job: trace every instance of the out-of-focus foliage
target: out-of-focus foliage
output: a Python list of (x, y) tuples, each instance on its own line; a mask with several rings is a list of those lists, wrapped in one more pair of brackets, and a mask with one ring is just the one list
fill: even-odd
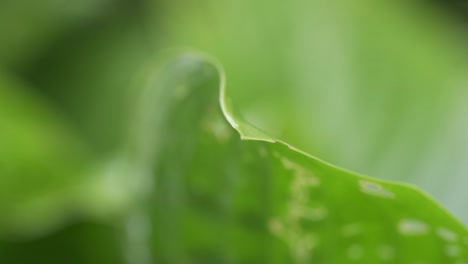
[(112, 8), (113, 0), (99, 0), (95, 1), (87, 0), (76, 2), (61, 0), (43, 0), (39, 1), (27, 0), (16, 1), (14, 0), (6, 0), (1, 2), (0, 17), (0, 35), (1, 39), (0, 48), (0, 58), (3, 63), (7, 63), (11, 65), (18, 65), (25, 64), (36, 58), (43, 52), (47, 50), (57, 39), (67, 31), (87, 23), (91, 20), (96, 19)]
[[(256, 229), (266, 228), (256, 217), (238, 220), (253, 223), (250, 232), (227, 229), (219, 224), (237, 220), (223, 208), (232, 199), (230, 185), (237, 171), (238, 151), (221, 150), (228, 155), (217, 155), (216, 149), (229, 147), (201, 139), (201, 150), (190, 143), (203, 123), (182, 108), (169, 114), (163, 111), (168, 101), (140, 102), (146, 84), (142, 81), (152, 77), (157, 54), (166, 48), (183, 46), (202, 50), (217, 57), (226, 69), (228, 89), (248, 120), (272, 134), (332, 163), (376, 177), (413, 183), (432, 194), (464, 222), (468, 223), (464, 202), (465, 190), (468, 186), (466, 158), (467, 110), (465, 28), (445, 10), (432, 4), (414, 1), (394, 1), (296, 0), (290, 1), (206, 0), (198, 1), (114, 0), (84, 1), (45, 0), (5, 0), (0, 5), (0, 263), (65, 263), (71, 255), (76, 263), (149, 263), (152, 255), (178, 256), (180, 234), (189, 231), (189, 248), (224, 247), (222, 260), (210, 253), (196, 258), (216, 263), (237, 260), (235, 256), (264, 256), (270, 239), (255, 235)], [(154, 112), (159, 119), (182, 113), (189, 115), (186, 122), (139, 128), (137, 118)], [(267, 194), (240, 199), (241, 209), (257, 211), (272, 203)], [(196, 195), (194, 211), (182, 225), (188, 229), (178, 230), (179, 206), (187, 207), (187, 195)], [(158, 183), (158, 168), (165, 175), (206, 175), (206, 182), (185, 182), (182, 177)], [(193, 148), (203, 152), (200, 170), (186, 166)], [(163, 217), (145, 217), (147, 209), (166, 207), (175, 209)], [(263, 193), (266, 182), (247, 182), (246, 193)], [(188, 132), (183, 136), (175, 134), (160, 135), (166, 129)], [(218, 239), (229, 233), (234, 239), (233, 246)], [(222, 142), (225, 127), (216, 123), (215, 129)], [(329, 195), (340, 197), (336, 188), (325, 189)], [(461, 250), (447, 247), (445, 252), (461, 254)], [(268, 175), (260, 165), (255, 170), (264, 177)], [(183, 87), (175, 87), (181, 97), (187, 92)], [(145, 115), (140, 114), (142, 104), (149, 109)], [(343, 198), (343, 208), (354, 203)], [(146, 175), (155, 169), (155, 179)], [(183, 260), (167, 258), (175, 264)], [(447, 263), (438, 259), (428, 263)], [(217, 173), (227, 177), (216, 178)]]

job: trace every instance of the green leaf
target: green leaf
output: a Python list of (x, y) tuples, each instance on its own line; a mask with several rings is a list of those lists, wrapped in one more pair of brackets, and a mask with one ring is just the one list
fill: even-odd
[[(152, 67), (146, 77), (147, 88), (143, 94), (132, 130), (128, 151), (110, 173), (111, 177), (103, 186), (110, 188), (126, 186), (124, 197), (137, 195), (137, 199), (124, 224), (126, 239), (120, 246), (129, 263), (273, 263), (453, 263), (467, 261), (468, 232), (465, 227), (428, 196), (411, 186), (379, 180), (355, 174), (335, 167), (270, 136), (246, 122), (235, 110), (224, 86), (226, 82), (220, 67), (205, 56), (190, 54), (162, 64), (155, 73)], [(117, 240), (109, 241), (109, 247), (98, 249), (79, 246), (72, 241), (102, 241), (115, 236), (118, 231), (100, 227), (96, 229), (88, 225), (73, 225), (54, 234), (31, 241), (0, 242), (0, 257), (7, 262), (16, 257), (12, 253), (21, 248), (49, 251), (52, 246), (59, 244), (71, 252), (80, 249), (97, 254), (86, 261), (108, 260), (113, 258), (109, 250), (115, 250)], [(23, 90), (4, 88), (4, 117), (13, 116), (31, 129), (15, 129), (15, 131), (35, 131), (43, 139), (45, 135), (53, 136), (57, 142), (56, 130), (41, 131), (57, 125), (48, 110), (40, 110), (38, 99), (27, 94), (14, 95)], [(94, 180), (73, 201), (89, 201), (86, 206), (99, 200), (105, 211), (109, 209), (98, 196), (107, 193)], [(43, 180), (53, 180), (50, 176), (57, 175), (59, 188), (61, 178), (71, 167), (63, 168), (55, 166), (45, 174), (35, 168), (35, 174), (22, 173), (17, 175), (38, 175)], [(70, 146), (75, 146), (67, 142), (68, 150), (61, 149), (52, 160), (74, 160)], [(43, 227), (35, 214), (21, 203), (14, 203), (30, 214), (16, 218), (32, 220), (35, 226)], [(40, 261), (52, 263), (62, 260), (62, 255), (44, 254)], [(57, 196), (49, 201), (70, 201), (70, 189), (61, 189), (67, 196)], [(41, 207), (37, 207), (49, 222), (55, 214)], [(29, 143), (19, 158), (35, 149)], [(75, 227), (90, 235), (82, 237), (74, 233)], [(29, 197), (36, 199), (42, 195), (32, 192)], [(22, 140), (11, 137), (7, 138), (18, 144)], [(65, 208), (52, 203), (50, 208)], [(23, 262), (32, 262), (23, 255)], [(40, 156), (35, 155), (33, 160), (40, 161)], [(17, 148), (2, 148), (4, 152)], [(129, 177), (116, 178), (121, 173)], [(11, 88), (14, 84), (2, 85)]]
[[(187, 55), (168, 63), (149, 84), (145, 99), (150, 108), (144, 108), (147, 116), (141, 119), (141, 130), (154, 127), (157, 150), (148, 156), (154, 161), (151, 169), (156, 177), (154, 183), (155, 192), (141, 197), (147, 201), (129, 220), (129, 235), (137, 245), (151, 243), (149, 248), (134, 258), (163, 263), (182, 263), (186, 262), (205, 263), (461, 263), (468, 260), (468, 231), (461, 223), (425, 193), (407, 184), (385, 181), (353, 173), (331, 165), (270, 136), (246, 122), (235, 112), (224, 86), (225, 78), (219, 67), (203, 56)], [(135, 147), (136, 152), (148, 157), (144, 147)], [(221, 83), (220, 102), (216, 97), (218, 84)], [(233, 131), (229, 124), (239, 132), (241, 140)], [(144, 190), (152, 181), (145, 181)], [(143, 233), (140, 226), (148, 226)], [(146, 113), (152, 107), (151, 114)]]
[[(467, 69), (462, 50), (466, 41), (458, 39), (456, 25), (432, 10), (420, 9), (402, 2), (342, 1), (253, 1), (199, 1), (182, 5), (168, 1), (150, 1), (157, 9), (157, 41), (200, 47), (219, 57), (229, 73), (230, 97), (222, 96), (223, 116), (215, 99), (218, 76), (215, 67), (195, 57), (184, 58), (165, 67), (152, 80), (140, 117), (143, 124), (136, 124), (128, 153), (122, 150), (129, 111), (140, 86), (128, 86), (128, 80), (141, 66), (141, 61), (150, 54), (145, 43), (146, 10), (120, 4), (117, 12), (102, 8), (108, 0), (66, 5), (55, 0), (37, 3), (6, 1), (0, 9), (0, 59), (2, 65), (19, 65), (25, 79), (48, 98), (46, 102), (17, 83), (1, 75), (0, 108), (0, 234), (44, 234), (68, 221), (125, 210), (137, 198), (125, 227), (128, 237), (123, 252), (132, 263), (228, 262), (277, 263), (331, 262), (346, 263), (350, 258), (362, 263), (466, 262), (466, 229), (431, 199), (410, 187), (355, 175), (329, 165), (301, 152), (255, 128), (236, 114), (228, 98), (235, 98), (249, 118), (273, 133), (338, 164), (376, 176), (413, 182), (437, 196), (459, 216), (466, 216), (464, 200), (459, 198), (465, 191), (466, 151), (460, 142), (466, 133), (463, 79)], [(76, 262), (100, 262), (100, 256), (116, 250), (114, 230), (104, 232), (106, 239), (99, 240), (100, 230), (77, 224), (33, 241), (0, 243), (0, 262), (10, 263), (23, 248), (37, 254), (60, 245), (77, 256)], [(47, 254), (38, 259), (23, 255), (17, 262), (64, 262), (65, 255)], [(95, 249), (96, 241), (113, 244), (109, 248)], [(224, 118), (234, 127), (245, 141), (240, 141)], [(101, 10), (106, 15), (88, 20)], [(76, 245), (75, 241), (86, 241), (86, 246)], [(96, 254), (94, 261), (85, 258)]]
[(468, 225), (468, 212), (463, 198), (468, 187), (466, 134), (468, 134), (466, 74), (468, 69), (463, 25), (443, 9), (417, 1), (320, 0), (264, 1), (239, 0), (235, 1), (200, 0), (184, 8), (168, 0), (164, 10), (159, 4), (155, 7), (157, 19), (167, 18), (165, 25), (172, 38), (168, 45), (185, 45), (209, 52), (220, 60), (229, 76), (232, 97), (243, 111), (245, 118), (276, 137), (299, 146), (303, 149), (340, 166), (383, 179), (408, 182), (428, 191)]

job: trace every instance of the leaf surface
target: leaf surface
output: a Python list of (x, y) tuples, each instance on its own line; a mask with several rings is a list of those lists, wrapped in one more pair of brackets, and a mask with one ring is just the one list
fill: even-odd
[[(468, 260), (468, 232), (464, 226), (429, 196), (416, 188), (405, 184), (380, 180), (356, 174), (331, 165), (269, 136), (242, 119), (236, 112), (224, 87), (225, 82), (223, 73), (209, 61), (198, 55), (187, 55), (169, 63), (148, 87), (157, 97), (147, 94), (146, 98), (157, 98), (153, 106), (166, 106), (144, 122), (154, 124), (159, 140), (157, 153), (153, 153), (154, 190), (138, 217), (152, 223), (151, 247), (147, 253), (158, 263), (180, 263), (184, 262), (207, 263), (461, 263)], [(220, 103), (215, 95), (221, 82)], [(228, 124), (239, 132), (241, 139), (236, 135)]]
[(201, 0), (184, 8), (170, 1), (164, 6), (155, 5), (157, 22), (167, 17), (167, 22), (163, 24), (173, 37), (169, 45), (186, 45), (215, 55), (229, 74), (230, 95), (242, 110), (246, 119), (276, 137), (286, 141), (342, 167), (379, 178), (412, 183), (436, 197), (446, 207), (468, 225), (468, 212), (463, 198), (468, 187), (466, 162), (468, 147), (465, 134), (468, 134), (466, 74), (468, 69), (463, 26), (443, 10), (419, 1), (318, 0), (266, 1), (238, 0), (234, 1)]

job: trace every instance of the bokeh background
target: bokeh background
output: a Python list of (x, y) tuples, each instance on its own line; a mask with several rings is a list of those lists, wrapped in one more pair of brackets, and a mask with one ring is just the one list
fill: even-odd
[(227, 74), (227, 86), (246, 119), (271, 134), (331, 163), (366, 175), (415, 184), (435, 197), (464, 223), (468, 224), (467, 196), (468, 180), (468, 61), (467, 53), (468, 5), (462, 1), (293, 0), (289, 1), (243, 0), (88, 0), (78, 1), (56, 0), (1, 0), (0, 5), (0, 263), (95, 263), (123, 263), (126, 259), (121, 255), (123, 238), (116, 224), (109, 223), (109, 215), (119, 215), (129, 205), (129, 198), (121, 184), (124, 167), (118, 160), (141, 88), (135, 86), (135, 80), (147, 65), (157, 59), (159, 53), (170, 48), (191, 48), (211, 54), (221, 62)]

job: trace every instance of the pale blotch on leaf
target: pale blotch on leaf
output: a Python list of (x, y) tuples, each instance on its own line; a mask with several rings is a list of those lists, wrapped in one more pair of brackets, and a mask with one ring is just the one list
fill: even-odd
[(352, 244), (352, 245), (348, 247), (347, 252), (348, 259), (349, 258), (353, 260), (357, 260), (363, 257), (364, 253), (364, 250), (362, 246), (358, 244)]
[(319, 239), (316, 235), (309, 233), (305, 233), (295, 222), (291, 225), (287, 226), (281, 221), (277, 219), (271, 219), (268, 225), (270, 231), (279, 238), (283, 240), (287, 244), (291, 254), (295, 261), (295, 263), (301, 264), (305, 264), (310, 263), (313, 248), (317, 247), (319, 243)]
[(399, 222), (398, 226), (398, 230), (401, 234), (406, 235), (423, 235), (428, 233), (429, 231), (429, 227), (426, 223), (419, 220), (413, 219), (404, 219)]
[(394, 198), (395, 194), (391, 191), (387, 190), (381, 185), (377, 183), (368, 181), (360, 180), (359, 183), (361, 191), (367, 194), (368, 194), (385, 198)]
[(354, 236), (359, 235), (362, 231), (361, 225), (357, 223), (350, 223), (352, 224), (347, 224), (342, 227), (341, 230), (341, 234), (346, 237), (350, 237)]
[(453, 242), (457, 240), (458, 239), (458, 235), (452, 231), (446, 228), (441, 227), (436, 230), (437, 235), (442, 239), (449, 242)]
[(388, 261), (394, 258), (395, 252), (394, 248), (392, 246), (388, 245), (380, 245), (377, 250), (377, 255), (381, 260)]
[[(302, 218), (304, 217), (304, 213), (306, 209), (304, 205), (305, 204), (299, 203), (296, 201), (293, 200), (288, 203), (289, 215), (291, 218), (292, 219), (297, 219)], [(302, 198), (301, 201), (304, 201)]]
[(308, 234), (303, 236), (299, 236), (295, 242), (289, 244), (293, 253), (295, 259), (297, 263), (301, 263), (307, 264), (305, 263), (310, 263), (311, 255), (311, 250), (318, 245), (318, 238), (312, 234)]
[(289, 169), (294, 171), (295, 173), (296, 178), (295, 183), (296, 184), (301, 186), (316, 187), (320, 185), (320, 179), (314, 175), (308, 170), (302, 166), (284, 157), (281, 157), (281, 161), (285, 168)]
[(312, 249), (319, 244), (319, 238), (315, 235), (306, 231), (302, 224), (301, 220), (318, 221), (324, 219), (328, 214), (327, 209), (319, 204), (313, 207), (308, 204), (310, 187), (318, 186), (320, 182), (318, 178), (313, 175), (302, 166), (274, 152), (272, 155), (279, 159), (286, 169), (292, 170), (294, 172), (290, 187), (290, 197), (287, 203), (287, 209), (284, 215), (277, 218), (273, 218), (268, 224), (270, 231), (281, 239), (286, 242), (295, 261), (295, 263), (302, 264), (310, 263), (312, 256)]
[(258, 149), (258, 154), (259, 152), (260, 157), (265, 158), (268, 156), (268, 153), (265, 147), (264, 146), (260, 146)]
[(445, 254), (450, 257), (457, 257), (460, 253), (460, 247), (457, 245), (453, 245), (447, 245), (445, 248)]
[(227, 143), (228, 141), (232, 136), (232, 130), (221, 116), (218, 115), (214, 113), (209, 113), (208, 117), (204, 120), (203, 125), (204, 130), (207, 132), (212, 134), (216, 138), (219, 143)]
[(277, 236), (281, 236), (283, 235), (285, 230), (284, 231), (284, 226), (282, 222), (280, 220), (276, 219), (271, 219), (268, 223), (268, 228), (273, 234)]
[(277, 151), (273, 151), (272, 153), (273, 157), (280, 159), (281, 159), (281, 154)]
[(311, 221), (318, 221), (322, 220), (326, 218), (328, 214), (328, 211), (326, 207), (322, 206), (317, 206), (319, 207), (314, 207), (305, 209), (304, 214), (304, 218)]

